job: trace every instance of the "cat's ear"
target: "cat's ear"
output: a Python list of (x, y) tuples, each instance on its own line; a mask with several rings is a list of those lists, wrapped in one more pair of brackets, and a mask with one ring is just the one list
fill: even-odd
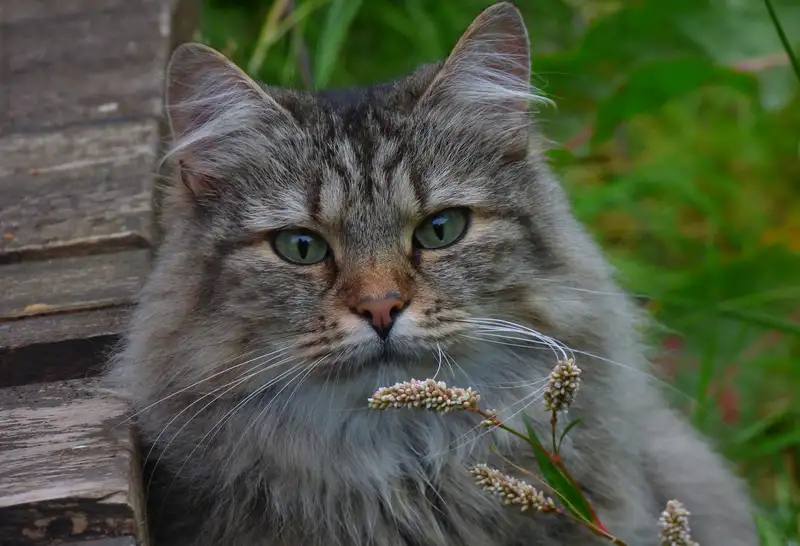
[(478, 15), (461, 37), (418, 103), (417, 109), (444, 108), (452, 111), (453, 115), (474, 123), (484, 123), (486, 128), (499, 135), (505, 135), (523, 145), (527, 143), (529, 118), (528, 111), (530, 102), (545, 100), (533, 93), (530, 83), (530, 45), (526, 28), (519, 10), (510, 3), (502, 2), (491, 6)]
[(166, 82), (166, 107), (173, 139), (173, 146), (168, 156), (177, 162), (183, 182), (192, 193), (196, 195), (218, 190), (222, 179), (233, 169), (265, 151), (257, 148), (268, 135), (284, 132), (295, 126), (290, 114), (272, 98), (254, 81), (233, 63), (212, 48), (196, 43), (189, 43), (180, 45), (173, 53), (168, 66)]

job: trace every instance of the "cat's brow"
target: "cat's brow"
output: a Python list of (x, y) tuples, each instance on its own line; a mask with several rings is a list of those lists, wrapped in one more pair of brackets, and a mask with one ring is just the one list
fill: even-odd
[(257, 232), (274, 230), (294, 226), (312, 226), (314, 222), (311, 212), (307, 208), (305, 200), (296, 189), (286, 188), (280, 197), (271, 202), (260, 202), (254, 200), (248, 204), (242, 218), (242, 225), (248, 231)]
[(476, 207), (491, 201), (487, 188), (491, 186), (480, 180), (459, 177), (448, 171), (442, 171), (430, 177), (426, 182), (428, 193), (427, 208), (434, 211), (450, 207)]

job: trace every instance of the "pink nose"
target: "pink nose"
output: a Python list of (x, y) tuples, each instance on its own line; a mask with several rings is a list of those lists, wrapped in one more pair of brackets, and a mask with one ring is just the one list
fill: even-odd
[(353, 309), (354, 312), (362, 316), (369, 321), (375, 330), (382, 339), (386, 339), (397, 316), (407, 307), (409, 302), (402, 299), (395, 293), (391, 293), (382, 298), (374, 299), (371, 298), (360, 301)]

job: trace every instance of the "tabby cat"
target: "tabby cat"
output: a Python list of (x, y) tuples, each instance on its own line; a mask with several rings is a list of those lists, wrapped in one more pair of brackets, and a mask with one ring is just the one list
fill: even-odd
[(544, 141), (530, 117), (540, 99), (531, 89), (529, 41), (520, 13), (509, 3), (497, 3), (479, 14), (446, 59), (392, 82), (371, 87), (313, 93), (261, 86), (212, 48), (188, 43), (175, 50), (168, 69), (166, 99), (174, 144), (166, 156), (175, 171), (164, 205), (165, 239), (109, 378), (129, 396), (146, 452), (154, 546), (448, 546), (595, 545), (603, 541), (558, 517), (524, 514), (506, 507), (473, 484), (467, 468), (478, 461), (504, 466), (488, 448), (490, 441), (506, 459), (534, 469), (529, 450), (503, 433), (478, 428), (472, 414), (368, 410), (367, 398), (376, 388), (411, 378), (432, 377), (481, 391), (485, 403), (517, 426), (524, 409), (546, 435), (548, 415), (542, 410), (541, 386), (560, 354), (575, 354), (584, 384), (569, 416), (585, 419), (566, 439), (562, 452), (607, 526), (632, 546), (658, 545), (657, 517), (668, 499), (678, 498), (691, 510), (695, 539), (704, 546), (752, 546), (757, 543), (745, 489), (720, 458), (662, 398), (653, 382), (637, 335), (638, 313), (615, 285), (607, 262), (571, 213), (564, 193), (546, 165)]

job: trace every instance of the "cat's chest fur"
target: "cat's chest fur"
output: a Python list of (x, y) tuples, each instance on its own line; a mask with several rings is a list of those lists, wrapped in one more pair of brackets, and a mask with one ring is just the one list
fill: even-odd
[[(491, 442), (511, 458), (518, 449), (505, 433), (498, 434), (480, 426), (477, 416), (453, 413), (442, 415), (416, 410), (388, 410), (378, 416), (370, 412), (355, 412), (345, 420), (318, 421), (314, 435), (292, 426), (291, 422), (275, 431), (250, 427), (248, 442), (231, 442), (247, 419), (225, 431), (221, 442), (204, 452), (204, 469), (226, 468), (225, 474), (196, 475), (181, 484), (183, 488), (195, 486), (215, 493), (200, 495), (205, 512), (187, 544), (194, 546), (323, 546), (502, 546), (563, 544), (554, 540), (568, 531), (557, 522), (547, 527), (535, 524), (531, 516), (508, 508), (474, 484), (468, 468), (478, 461), (503, 464), (487, 447)], [(508, 391), (502, 394), (507, 406), (535, 395), (535, 391)], [(257, 438), (264, 438), (266, 443), (258, 446)], [(165, 540), (175, 541), (176, 533)]]

